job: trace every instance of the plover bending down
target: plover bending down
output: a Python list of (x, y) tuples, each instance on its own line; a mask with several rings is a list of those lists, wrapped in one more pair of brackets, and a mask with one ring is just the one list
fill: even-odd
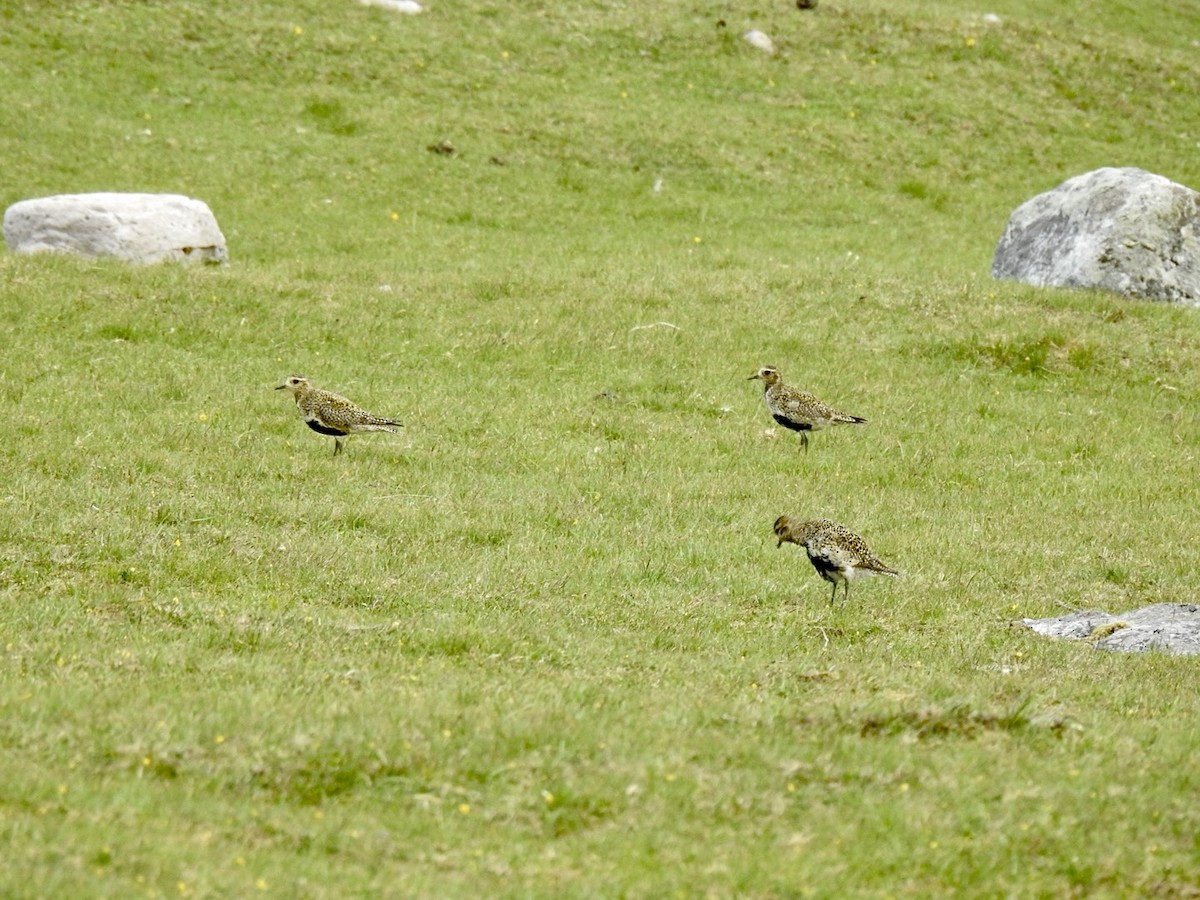
[(335, 393), (317, 388), (303, 375), (293, 374), (275, 389), (290, 389), (303, 420), (312, 430), (335, 438), (335, 456), (343, 450), (341, 438), (354, 434), (378, 431), (396, 432), (403, 424), (393, 419), (379, 417), (368, 413), (346, 398)]
[(800, 433), (802, 445), (807, 453), (808, 447), (808, 432), (821, 430), (834, 425), (847, 424), (865, 424), (865, 419), (838, 411), (817, 399), (813, 394), (792, 387), (784, 383), (778, 369), (768, 366), (760, 369), (747, 380), (760, 380), (764, 382), (764, 398), (767, 409), (775, 421), (782, 426)]
[(863, 539), (843, 526), (827, 519), (818, 519), (795, 523), (786, 516), (781, 516), (774, 522), (774, 531), (778, 539), (777, 549), (785, 542), (795, 543), (804, 547), (813, 566), (821, 578), (833, 584), (830, 603), (834, 602), (839, 584), (844, 585), (844, 594), (847, 601), (851, 582), (855, 577), (881, 575), (898, 576), (898, 572), (885, 564), (873, 554)]

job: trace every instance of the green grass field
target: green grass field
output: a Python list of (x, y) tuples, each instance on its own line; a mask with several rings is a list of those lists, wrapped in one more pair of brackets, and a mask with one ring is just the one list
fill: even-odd
[[(1196, 506), (1200, 332), (1194, 310), (991, 281), (990, 256), (1013, 207), (1068, 177), (1105, 165), (1133, 165), (1200, 187), (1200, 12), (1193, 3), (833, 2), (803, 14), (791, 3), (430, 1), (431, 12), (410, 18), (335, 0), (0, 2), (0, 202), (94, 190), (181, 192), (209, 203), (229, 240), (229, 267), (191, 269), (0, 253), (0, 592), (3, 632), (0, 811), (3, 897), (1195, 897), (1200, 891), (1200, 706), (1195, 659), (1118, 655), (1037, 637), (1013, 621), (1097, 606), (1114, 613), (1158, 601), (1200, 602)], [(770, 525), (777, 515), (833, 518), (860, 533), (903, 577), (861, 583), (836, 607), (799, 548), (776, 549)], [(403, 434), (354, 437), (338, 458), (274, 386), (294, 371), (407, 424)], [(807, 455), (767, 417), (753, 372), (764, 363), (870, 424), (818, 433)], [(771, 58), (740, 39), (749, 27), (768, 31), (781, 50)]]

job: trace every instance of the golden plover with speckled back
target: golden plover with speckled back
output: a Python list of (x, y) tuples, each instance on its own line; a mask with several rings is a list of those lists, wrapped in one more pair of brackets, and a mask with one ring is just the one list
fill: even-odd
[(760, 380), (764, 382), (764, 398), (767, 409), (775, 421), (781, 426), (799, 432), (804, 450), (808, 449), (808, 432), (821, 430), (838, 424), (865, 424), (865, 419), (838, 411), (817, 399), (814, 395), (785, 384), (778, 369), (768, 366), (760, 369), (747, 380)]
[(324, 435), (333, 436), (335, 440), (335, 456), (343, 450), (341, 438), (354, 434), (377, 431), (395, 432), (403, 423), (392, 419), (379, 417), (368, 413), (346, 398), (335, 393), (317, 388), (303, 375), (293, 374), (275, 389), (290, 389), (303, 420), (313, 430)]
[(781, 516), (774, 522), (774, 531), (778, 539), (777, 549), (785, 542), (795, 543), (804, 547), (813, 566), (821, 578), (833, 584), (830, 604), (834, 602), (839, 583), (844, 585), (844, 593), (847, 603), (851, 580), (858, 576), (890, 575), (897, 576), (899, 572), (890, 568), (874, 555), (861, 537), (842, 526), (826, 518), (794, 523), (786, 516)]

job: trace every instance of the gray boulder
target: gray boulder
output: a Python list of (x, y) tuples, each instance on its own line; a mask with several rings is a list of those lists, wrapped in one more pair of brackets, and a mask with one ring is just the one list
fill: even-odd
[(1200, 193), (1138, 168), (1103, 168), (1070, 179), (1053, 189), (1029, 200), (1013, 211), (995, 253), (991, 274), (998, 279), (1013, 279), (1037, 286), (1104, 289), (1146, 299), (1200, 304)]
[(1114, 616), (1098, 610), (1087, 610), (1052, 618), (1023, 620), (1023, 624), (1042, 635), (1090, 641), (1099, 649), (1136, 652), (1155, 650), (1175, 655), (1200, 655), (1200, 606), (1190, 604), (1158, 603), (1141, 609)]
[(21, 201), (10, 206), (4, 213), (3, 230), (5, 242), (15, 253), (66, 252), (86, 256), (113, 257), (139, 263), (174, 261), (224, 264), (228, 261), (225, 240), (209, 207), (202, 201), (174, 194), (112, 193), (92, 193), (72, 195), (58, 195)]

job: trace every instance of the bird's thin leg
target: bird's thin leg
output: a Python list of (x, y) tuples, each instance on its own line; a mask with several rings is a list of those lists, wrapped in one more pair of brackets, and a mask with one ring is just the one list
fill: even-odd
[(801, 439), (803, 450), (807, 455), (808, 449), (808, 443), (809, 443), (807, 434), (801, 431)]
[(335, 445), (334, 456), (335, 456), (342, 452), (343, 448), (340, 438), (335, 438)]
[(836, 595), (838, 585), (836, 581), (833, 581), (833, 589), (831, 594), (830, 603), (831, 607), (834, 606)]

